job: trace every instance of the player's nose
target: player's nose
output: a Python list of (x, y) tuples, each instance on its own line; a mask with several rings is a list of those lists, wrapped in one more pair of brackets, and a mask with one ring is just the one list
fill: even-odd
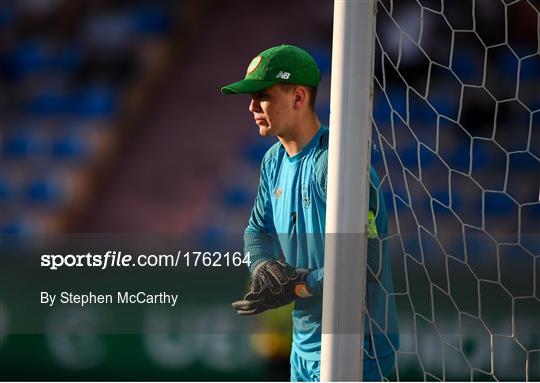
[(254, 99), (252, 99), (249, 105), (249, 111), (253, 113), (256, 112), (260, 112), (260, 106), (259, 102)]

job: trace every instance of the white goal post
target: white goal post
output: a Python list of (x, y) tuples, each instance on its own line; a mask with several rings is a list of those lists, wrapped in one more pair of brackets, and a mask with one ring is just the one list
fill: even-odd
[(321, 381), (360, 381), (362, 376), (363, 315), (357, 315), (363, 311), (365, 291), (368, 228), (367, 227), (371, 126), (373, 54), (375, 15), (375, 0), (335, 0), (334, 5), (334, 20), (331, 83), (328, 182), (325, 254), (325, 274), (323, 294), (323, 322), (321, 358)]

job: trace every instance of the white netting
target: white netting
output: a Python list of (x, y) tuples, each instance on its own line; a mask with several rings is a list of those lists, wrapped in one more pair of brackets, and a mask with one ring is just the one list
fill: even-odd
[[(387, 295), (395, 297), (400, 325), (400, 347), (396, 353), (395, 369), (390, 379), (408, 380), (540, 380), (540, 202), (540, 78), (539, 21), (540, 1), (528, 0), (379, 0), (378, 5), (375, 56), (372, 163), (381, 178), (389, 219), (389, 234), (384, 238), (390, 249), (394, 279), (394, 292)], [(370, 325), (384, 329), (384, 325), (372, 319)]]

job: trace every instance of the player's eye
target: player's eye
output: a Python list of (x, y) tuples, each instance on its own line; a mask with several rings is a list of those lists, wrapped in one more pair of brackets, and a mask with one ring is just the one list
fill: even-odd
[(271, 96), (267, 93), (257, 93), (253, 95), (254, 100), (259, 101), (264, 101), (269, 99), (270, 97)]

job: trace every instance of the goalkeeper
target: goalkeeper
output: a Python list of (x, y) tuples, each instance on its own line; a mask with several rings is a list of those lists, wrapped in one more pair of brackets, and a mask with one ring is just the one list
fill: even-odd
[[(259, 188), (250, 219), (244, 235), (245, 251), (251, 254), (252, 286), (245, 298), (232, 304), (240, 315), (252, 315), (296, 301), (293, 313), (293, 341), (290, 360), (292, 381), (319, 381), (320, 368), (322, 299), (327, 176), (328, 128), (321, 126), (314, 108), (320, 72), (313, 58), (302, 49), (289, 45), (280, 45), (269, 49), (256, 56), (248, 66), (245, 79), (223, 87), (223, 94), (246, 93), (252, 95), (249, 109), (262, 136), (277, 137), (278, 142), (269, 149), (262, 161)], [(387, 225), (386, 211), (376, 172), (371, 168), (369, 227), (367, 301), (366, 330), (364, 344), (364, 380), (381, 380), (391, 372), (399, 342), (394, 297), (387, 294), (393, 292), (389, 257), (378, 239), (386, 235)]]

